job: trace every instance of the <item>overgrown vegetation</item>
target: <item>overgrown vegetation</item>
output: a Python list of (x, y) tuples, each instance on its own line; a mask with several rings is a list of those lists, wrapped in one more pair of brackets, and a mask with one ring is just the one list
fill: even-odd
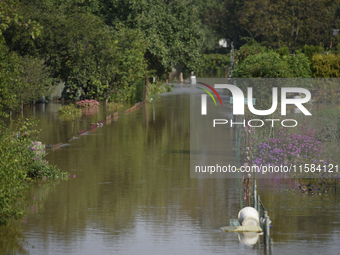
[(124, 106), (123, 103), (119, 102), (110, 102), (105, 106), (109, 107), (107, 108), (118, 109)]
[(266, 49), (267, 48), (252, 40), (251, 39), (248, 43), (242, 46), (236, 55), (236, 65), (234, 73), (234, 76), (238, 78), (259, 78), (257, 77), (266, 78), (309, 78), (312, 74), (308, 58), (302, 53), (298, 52), (297, 54), (290, 56), (289, 51), (284, 49), (275, 51)]
[(146, 100), (150, 102), (151, 101), (158, 98), (158, 96), (160, 93), (171, 92), (173, 89), (172, 85), (168, 85), (162, 82), (154, 82), (156, 83), (149, 84), (147, 88), (147, 91)]
[(165, 1), (151, 0), (141, 3), (134, 1), (119, 0), (111, 1), (60, 1), (54, 0), (42, 1), (10, 0), (1, 3), (0, 15), (1, 39), (1, 50), (0, 64), (2, 68), (0, 75), (2, 100), (0, 107), (7, 111), (18, 108), (23, 102), (36, 100), (43, 96), (47, 96), (54, 81), (62, 81), (66, 83), (63, 97), (74, 100), (78, 98), (85, 99), (105, 100), (106, 102), (139, 101), (144, 88), (139, 85), (141, 80), (156, 75), (160, 81), (164, 80), (173, 66), (177, 64), (184, 65), (194, 71), (199, 67), (201, 38), (197, 10), (190, 1)]
[(316, 54), (312, 56), (311, 65), (311, 66), (313, 73), (313, 77), (318, 78), (339, 78), (340, 76), (340, 55), (330, 54), (326, 55)]
[(296, 51), (295, 54), (289, 54), (289, 49), (285, 47), (276, 50), (268, 49), (252, 39), (248, 39), (248, 43), (244, 45), (237, 51), (236, 51), (234, 76), (238, 78), (312, 78), (333, 78), (340, 77), (340, 55), (336, 55), (336, 52), (326, 52), (322, 46), (312, 46), (304, 45), (301, 49)]
[(69, 105), (65, 105), (59, 108), (58, 111), (58, 117), (62, 120), (74, 120), (79, 119), (82, 115), (82, 110), (76, 107), (75, 105), (71, 104)]
[[(340, 109), (338, 104), (326, 105), (322, 105), (323, 108), (316, 108), (317, 103), (316, 101), (313, 110), (313, 118), (308, 118), (298, 114), (294, 118), (299, 123), (297, 127), (291, 128), (283, 128), (276, 122), (273, 127), (269, 125), (259, 128), (247, 128), (242, 132), (241, 151), (243, 162), (248, 162), (247, 156), (250, 156), (252, 163), (258, 166), (270, 165), (275, 166), (292, 166), (290, 172), (285, 176), (299, 181), (301, 191), (305, 193), (314, 194), (321, 194), (336, 190), (339, 180), (339, 175), (336, 167), (338, 158), (340, 151), (339, 142), (340, 138), (339, 134), (340, 130)], [(246, 148), (251, 143), (251, 154), (246, 154)], [(275, 119), (280, 119), (280, 116), (269, 117)], [(310, 171), (305, 171), (306, 166)], [(328, 164), (333, 164), (333, 167)], [(296, 168), (294, 172), (294, 165)]]
[(199, 71), (197, 75), (201, 77), (228, 77), (229, 73), (230, 59), (230, 55), (228, 54), (203, 54), (202, 57), (202, 62), (200, 66)]
[(43, 180), (65, 178), (67, 177), (67, 173), (62, 173), (54, 166), (49, 165), (47, 161), (43, 159), (45, 155), (44, 153), (35, 141), (37, 137), (36, 124), (32, 119), (27, 120), (23, 123), (12, 124), (12, 129), (7, 129), (3, 126), (0, 127), (0, 224), (6, 224), (10, 218), (19, 218), (22, 214), (22, 202), (24, 198), (23, 194), (24, 190), (33, 179), (39, 179)]
[(234, 45), (237, 49), (245, 43), (244, 37), (253, 37), (257, 42), (262, 42), (264, 46), (274, 49), (288, 47), (290, 54), (301, 48), (306, 44), (317, 46), (321, 43), (325, 46), (327, 51), (335, 49), (340, 40), (340, 36), (336, 37), (332, 36), (332, 29), (340, 29), (339, 0), (332, 1), (326, 0), (293, 0), (288, 2), (284, 0), (273, 1), (267, 0), (250, 0), (228, 1), (213, 0), (209, 1), (199, 0), (194, 0), (194, 4), (198, 6), (204, 39), (204, 43), (202, 47), (205, 52), (217, 52), (222, 49), (218, 46), (219, 39), (229, 39), (234, 42)]

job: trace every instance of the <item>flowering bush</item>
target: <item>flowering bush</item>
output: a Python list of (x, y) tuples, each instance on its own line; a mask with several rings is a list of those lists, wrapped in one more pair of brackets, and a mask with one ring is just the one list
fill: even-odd
[(309, 163), (318, 163), (322, 155), (322, 143), (315, 138), (307, 135), (291, 134), (285, 129), (281, 128), (279, 132), (276, 133), (274, 138), (270, 138), (267, 142), (263, 142), (258, 145), (257, 155), (253, 158), (253, 163), (257, 165), (263, 164), (278, 165), (296, 164)]
[(92, 100), (85, 99), (87, 100), (82, 100), (76, 103), (79, 106), (85, 108), (97, 108), (101, 105), (100, 104), (98, 101), (91, 99)]

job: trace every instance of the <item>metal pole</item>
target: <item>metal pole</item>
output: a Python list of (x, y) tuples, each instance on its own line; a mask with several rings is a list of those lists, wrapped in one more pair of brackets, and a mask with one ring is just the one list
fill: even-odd
[(243, 207), (242, 193), (241, 180), (241, 175), (239, 171), (238, 172), (238, 179), (237, 177), (238, 181), (239, 196), (240, 206), (240, 211)]
[[(236, 139), (237, 143), (236, 166), (238, 170), (240, 167), (240, 150), (239, 145), (240, 147), (239, 140), (240, 135), (241, 137), (240, 130), (238, 126), (236, 129)], [(238, 171), (238, 181), (239, 193), (240, 205), (240, 209), (244, 208), (243, 207), (243, 199), (242, 195), (241, 180), (241, 176), (242, 178), (240, 171)], [(236, 122), (238, 118), (238, 117), (236, 114)]]
[(270, 248), (270, 220), (268, 214), (268, 212), (266, 211), (264, 211), (265, 224), (264, 228), (265, 232), (264, 234), (265, 236), (264, 241), (265, 239), (266, 250), (269, 250)]
[(254, 204), (254, 208), (258, 211), (259, 211), (258, 208), (257, 202), (258, 204), (257, 199), (257, 195), (256, 184), (256, 180), (254, 180), (253, 185), (253, 192)]
[(231, 42), (231, 46), (230, 57), (230, 76), (228, 77), (233, 78), (234, 62), (234, 47), (233, 42)]
[(257, 209), (259, 213), (260, 218), (261, 216), (261, 212), (260, 199), (260, 195), (257, 195)]

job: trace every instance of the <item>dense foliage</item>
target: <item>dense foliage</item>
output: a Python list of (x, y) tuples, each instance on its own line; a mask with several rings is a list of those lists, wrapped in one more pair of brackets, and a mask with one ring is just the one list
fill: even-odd
[(195, 71), (198, 66), (200, 58), (200, 48), (202, 41), (202, 34), (200, 30), (200, 25), (197, 8), (193, 5), (191, 0), (177, 0), (169, 1), (151, 0), (145, 1), (123, 0), (114, 0), (110, 1), (102, 1), (103, 13), (107, 24), (111, 26), (116, 26), (116, 24), (122, 24), (132, 29), (138, 29), (142, 31), (142, 36), (147, 43), (147, 47), (145, 57), (147, 61), (149, 70), (154, 71), (157, 76), (162, 78), (168, 73), (175, 64), (184, 64), (191, 70)]
[(248, 56), (235, 67), (234, 76), (240, 78), (253, 78), (257, 77), (270, 78), (306, 78), (311, 77), (311, 71), (309, 62), (307, 57), (303, 53), (299, 53), (293, 56), (285, 55), (281, 56), (277, 53), (273, 51), (264, 52)]
[(318, 78), (339, 78), (340, 76), (340, 55), (338, 55), (330, 54), (326, 55), (317, 54), (312, 56), (311, 65), (311, 67), (313, 71), (313, 77)]
[[(106, 1), (102, 0), (86, 1), (48, 0), (41, 1), (11, 0), (1, 4), (1, 35), (10, 52), (15, 52), (20, 56), (24, 56), (23, 61), (25, 68), (28, 64), (25, 59), (34, 58), (37, 69), (41, 69), (41, 78), (50, 77), (65, 82), (66, 88), (63, 95), (70, 99), (78, 98), (104, 100), (108, 102), (116, 100), (115, 91), (122, 90), (127, 96), (123, 100), (135, 100), (140, 98), (142, 87), (136, 85), (141, 79), (155, 75), (160, 79), (164, 78), (174, 65), (185, 65), (191, 70), (196, 70), (200, 63), (200, 49), (202, 34), (200, 30), (197, 9), (190, 0), (182, 1), (167, 1), (151, 0), (139, 2), (118, 0)], [(36, 91), (33, 96), (38, 97), (47, 93), (43, 83), (35, 81)], [(22, 99), (33, 100), (22, 93), (18, 93), (22, 98), (14, 97), (12, 101), (16, 100), (21, 103)], [(23, 81), (21, 88), (25, 87), (28, 81)]]
[[(290, 49), (291, 53), (295, 50), (300, 48), (305, 44), (317, 46), (321, 43), (330, 48), (332, 36), (332, 29), (340, 29), (340, 4), (339, 0), (332, 1), (328, 0), (295, 0), (291, 1), (281, 0), (276, 1), (264, 0), (229, 0), (225, 1), (217, 0), (206, 1), (200, 0), (194, 0), (195, 4), (199, 7), (199, 11), (205, 38), (204, 49), (209, 50), (218, 49), (218, 40), (222, 38), (230, 39), (238, 49), (244, 42), (241, 38), (251, 36), (262, 43), (266, 46), (274, 48), (280, 48), (286, 46)], [(340, 42), (340, 35), (337, 38), (333, 37), (333, 46)]]
[(59, 108), (58, 111), (58, 115), (59, 119), (64, 120), (74, 120), (79, 119), (82, 115), (82, 110), (78, 108), (73, 104), (69, 104), (71, 105), (65, 105)]
[(23, 192), (31, 178), (36, 178), (46, 181), (47, 179), (67, 177), (67, 173), (62, 173), (54, 166), (50, 166), (47, 161), (43, 159), (44, 153), (41, 147), (34, 140), (36, 139), (37, 131), (35, 131), (36, 126), (33, 120), (27, 120), (22, 124), (18, 124), (11, 129), (7, 129), (2, 126), (0, 128), (0, 224), (4, 224), (12, 217), (17, 218), (22, 215), (22, 209), (21, 204), (23, 196)]
[(29, 102), (33, 100), (37, 100), (42, 97), (50, 94), (53, 87), (54, 80), (50, 77), (49, 73), (50, 69), (45, 65), (43, 60), (39, 58), (28, 56), (21, 57), (21, 56), (14, 52), (9, 51), (8, 47), (0, 44), (0, 98), (1, 96), (0, 105), (0, 115), (7, 115), (1, 110), (4, 108), (8, 110), (15, 110), (20, 107), (22, 103)]
[(202, 63), (199, 70), (198, 75), (202, 77), (225, 77), (228, 75), (229, 71), (230, 60), (230, 56), (225, 54), (203, 54), (202, 57)]

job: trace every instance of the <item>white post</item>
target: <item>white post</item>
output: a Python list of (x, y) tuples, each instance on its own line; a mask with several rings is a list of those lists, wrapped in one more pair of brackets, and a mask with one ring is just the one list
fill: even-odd
[(194, 73), (192, 70), (190, 78), (190, 84), (194, 85), (195, 83), (196, 85), (196, 76), (195, 78)]

